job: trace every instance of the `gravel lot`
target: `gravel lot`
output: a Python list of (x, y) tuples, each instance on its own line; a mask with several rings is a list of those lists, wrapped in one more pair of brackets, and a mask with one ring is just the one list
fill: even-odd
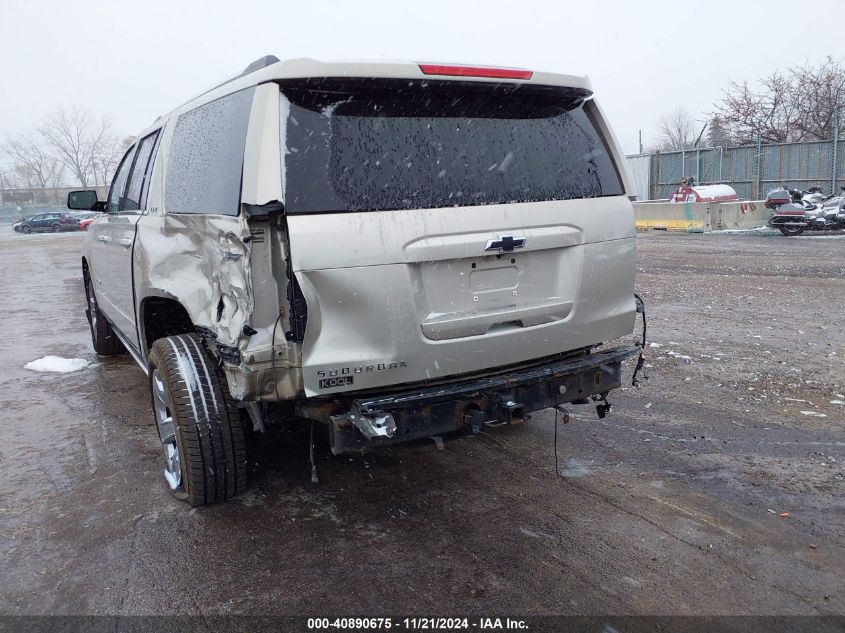
[[(762, 233), (694, 235), (648, 234), (639, 238), (638, 290), (649, 308), (648, 382), (616, 393), (613, 414), (600, 422), (591, 407), (576, 407), (573, 422), (559, 428), (561, 478), (554, 472), (554, 415), (544, 411), (522, 428), (493, 429), (478, 437), (447, 441), (442, 452), (430, 441), (350, 458), (319, 451), (321, 483), (310, 484), (304, 437), (274, 436), (253, 447), (247, 494), (225, 505), (194, 510), (171, 498), (165, 489), (144, 375), (129, 357), (97, 360), (90, 347), (79, 264), (80, 234), (18, 236), (2, 226), (0, 266), (5, 276), (0, 304), (3, 333), (0, 396), (0, 614), (497, 614), (845, 614), (845, 236), (786, 238)], [(35, 373), (23, 365), (46, 355), (88, 359), (93, 365), (74, 374)]]

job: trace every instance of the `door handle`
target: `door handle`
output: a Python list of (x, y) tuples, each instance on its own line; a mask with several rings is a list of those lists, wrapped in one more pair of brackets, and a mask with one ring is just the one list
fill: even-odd
[(102, 242), (111, 242), (111, 238), (109, 236), (103, 235), (99, 235), (97, 239)]
[(123, 237), (119, 239), (119, 243), (123, 246), (125, 247), (129, 247), (131, 246), (133, 241), (131, 238), (127, 237)]

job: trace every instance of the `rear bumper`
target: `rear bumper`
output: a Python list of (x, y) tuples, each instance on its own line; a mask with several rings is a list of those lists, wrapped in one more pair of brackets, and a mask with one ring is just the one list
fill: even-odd
[(505, 423), (522, 424), (528, 413), (598, 394), (603, 394), (621, 385), (621, 364), (624, 359), (637, 355), (640, 350), (635, 346), (625, 346), (592, 353), (573, 359), (545, 363), (489, 377), (382, 395), (351, 397), (345, 400), (309, 401), (301, 405), (299, 413), (306, 417), (322, 419), (330, 425), (330, 441), (333, 453), (339, 454), (371, 447), (383, 446), (461, 430), (477, 430), (485, 422), (494, 420)]

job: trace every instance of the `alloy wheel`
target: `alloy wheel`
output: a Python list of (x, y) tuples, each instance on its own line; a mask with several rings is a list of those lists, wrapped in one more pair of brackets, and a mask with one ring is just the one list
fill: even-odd
[(176, 429), (173, 418), (170, 400), (158, 368), (153, 369), (151, 385), (152, 385), (153, 405), (157, 428), (162, 446), (165, 461), (164, 476), (171, 489), (176, 490), (182, 487), (181, 459), (176, 436)]

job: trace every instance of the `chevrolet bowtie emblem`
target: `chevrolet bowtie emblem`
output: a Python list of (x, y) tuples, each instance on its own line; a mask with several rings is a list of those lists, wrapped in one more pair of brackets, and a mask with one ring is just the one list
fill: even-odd
[(526, 239), (525, 237), (517, 237), (510, 235), (500, 235), (498, 239), (488, 240), (485, 251), (490, 251), (497, 250), (503, 252), (510, 252), (517, 248), (521, 248), (525, 245)]

